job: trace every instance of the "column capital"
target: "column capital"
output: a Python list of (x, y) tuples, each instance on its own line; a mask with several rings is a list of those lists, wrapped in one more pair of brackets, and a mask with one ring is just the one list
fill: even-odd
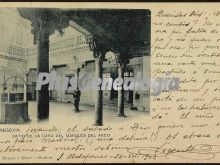
[(27, 78), (29, 76), (29, 72), (26, 72), (25, 75)]
[(120, 66), (124, 68), (125, 68), (128, 63), (129, 65), (130, 59), (128, 55), (127, 57), (127, 53), (116, 53), (115, 55), (116, 61), (119, 67)]
[(43, 26), (43, 19), (42, 21), (41, 17), (36, 17), (30, 21), (33, 23), (31, 23), (32, 29), (31, 31), (33, 34), (38, 32), (41, 31), (41, 30)]
[(87, 43), (89, 44), (89, 47), (92, 52), (93, 50), (93, 54), (94, 58), (104, 58), (103, 56), (106, 54), (108, 50), (107, 51), (107, 46), (100, 40), (102, 39), (97, 39), (99, 38), (92, 36), (94, 35), (88, 35), (90, 36), (86, 36)]
[(54, 33), (54, 28), (51, 28), (50, 25), (49, 21), (45, 18), (45, 19), (41, 17), (36, 17), (31, 20), (32, 22), (31, 27), (32, 25), (32, 29), (31, 31), (34, 36), (34, 43), (36, 43), (36, 40), (40, 40), (39, 39), (43, 42), (48, 42), (49, 35), (53, 33)]
[(75, 73), (79, 73), (80, 72), (80, 68), (78, 67), (77, 66), (74, 70)]

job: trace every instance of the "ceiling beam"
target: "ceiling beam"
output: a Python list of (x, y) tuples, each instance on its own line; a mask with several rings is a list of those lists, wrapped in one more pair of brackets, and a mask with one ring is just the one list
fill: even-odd
[(91, 35), (91, 33), (89, 32), (81, 26), (79, 25), (75, 22), (71, 20), (70, 22), (69, 20), (69, 25), (84, 35), (87, 36)]

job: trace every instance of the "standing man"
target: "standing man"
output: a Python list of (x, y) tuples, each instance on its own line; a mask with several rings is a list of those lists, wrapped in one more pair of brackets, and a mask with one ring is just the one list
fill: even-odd
[(79, 112), (79, 105), (81, 93), (79, 89), (77, 87), (76, 91), (75, 89), (73, 93), (72, 96), (73, 94), (74, 104), (74, 112), (77, 113)]
[[(74, 107), (73, 111), (76, 113), (80, 112), (79, 111), (79, 104), (80, 100), (81, 92), (78, 87), (78, 80), (77, 78), (77, 85), (76, 90), (75, 90), (72, 92), (68, 92), (68, 88), (67, 91), (66, 90), (65, 94), (71, 94), (73, 97), (73, 101)], [(75, 73), (77, 77), (78, 78), (79, 76), (79, 69), (78, 67), (75, 71)]]

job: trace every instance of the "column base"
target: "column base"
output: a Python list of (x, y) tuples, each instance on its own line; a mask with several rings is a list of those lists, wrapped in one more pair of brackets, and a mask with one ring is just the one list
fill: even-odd
[(38, 118), (38, 120), (36, 121), (41, 122), (48, 122), (49, 120), (49, 118)]
[(38, 116), (38, 121), (42, 121), (49, 120), (49, 115), (42, 115)]
[(93, 126), (103, 126), (103, 124), (101, 123), (94, 123)]
[(128, 117), (124, 114), (119, 114), (116, 116), (121, 117)]

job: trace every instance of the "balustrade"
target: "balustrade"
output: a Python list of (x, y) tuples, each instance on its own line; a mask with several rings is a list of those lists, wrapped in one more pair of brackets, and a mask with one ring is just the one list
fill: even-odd
[[(49, 48), (49, 52), (53, 53), (54, 52), (62, 50), (65, 50), (77, 48), (88, 46), (88, 44), (86, 42), (85, 36), (83, 35), (79, 35), (81, 36), (70, 36), (57, 40), (51, 42)], [(28, 56), (31, 55), (29, 56), (33, 55), (36, 55), (37, 51), (37, 50), (36, 46), (31, 46), (33, 47), (28, 48), (26, 52)]]

